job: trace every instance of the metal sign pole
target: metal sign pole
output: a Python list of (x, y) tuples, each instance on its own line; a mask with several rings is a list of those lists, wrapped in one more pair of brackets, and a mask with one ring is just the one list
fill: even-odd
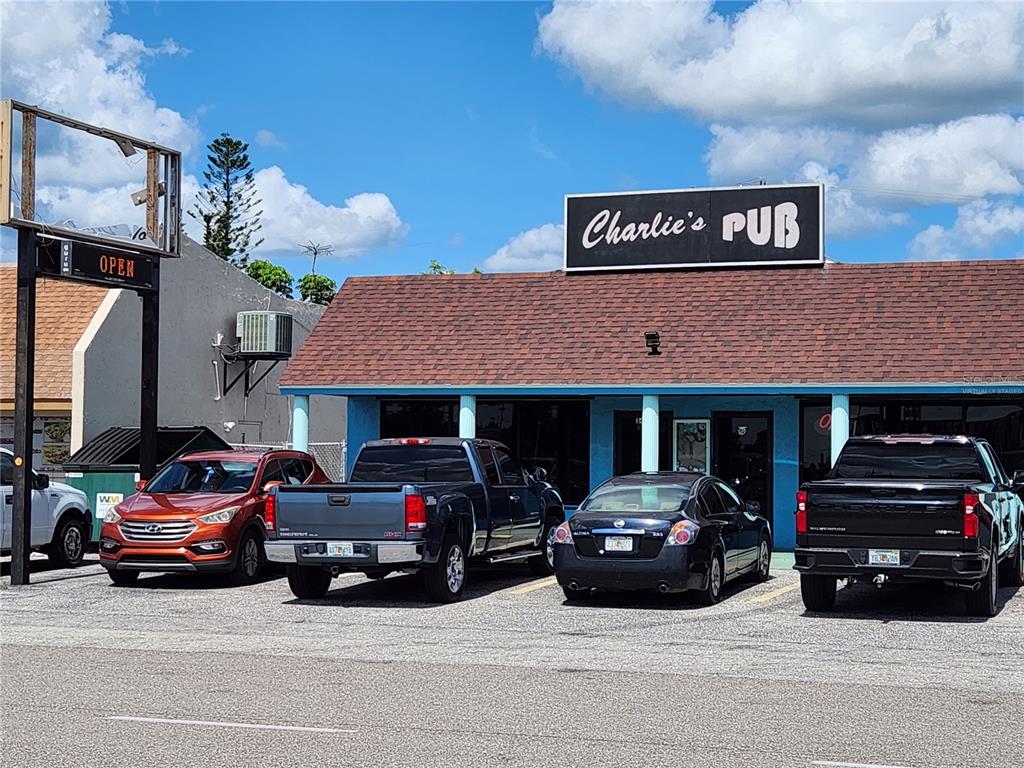
[(15, 404), (13, 506), (11, 538), (11, 585), (26, 585), (30, 580), (31, 521), (33, 485), (32, 463), (33, 449), (36, 284), (36, 235), (33, 230), (20, 229), (18, 233)]
[(153, 289), (142, 293), (141, 369), (140, 422), (140, 478), (148, 481), (156, 472), (157, 460), (158, 390), (159, 355), (159, 297), (160, 283), (159, 276), (160, 268), (159, 259), (155, 259), (153, 266)]

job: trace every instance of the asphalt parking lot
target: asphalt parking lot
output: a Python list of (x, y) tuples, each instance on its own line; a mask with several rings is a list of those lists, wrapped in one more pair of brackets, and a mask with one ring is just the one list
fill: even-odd
[(1002, 590), (1003, 611), (990, 621), (965, 618), (958, 594), (924, 586), (879, 593), (863, 586), (841, 591), (836, 614), (823, 616), (804, 613), (795, 574), (781, 567), (766, 584), (735, 584), (720, 605), (706, 608), (691, 600), (605, 596), (583, 605), (564, 605), (559, 587), (518, 567), (476, 570), (463, 602), (445, 607), (423, 603), (414, 577), (395, 576), (376, 583), (354, 575), (340, 578), (324, 601), (297, 602), (279, 576), (245, 588), (183, 576), (146, 576), (134, 587), (113, 587), (95, 561), (74, 571), (50, 571), (39, 560), (31, 587), (1, 590), (3, 766), (234, 764), (368, 766), (783, 766), (1018, 766), (1024, 763), (1024, 595)]

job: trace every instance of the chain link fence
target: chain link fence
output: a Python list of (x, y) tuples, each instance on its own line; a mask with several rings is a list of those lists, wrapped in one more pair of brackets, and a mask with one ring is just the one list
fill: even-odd
[[(344, 481), (346, 462), (346, 442), (309, 442), (308, 447), (308, 452), (313, 455), (318, 463), (332, 481), (340, 482)], [(275, 444), (266, 443), (258, 444), (254, 443), (232, 444), (232, 448), (251, 450), (292, 450), (292, 442), (274, 443)]]

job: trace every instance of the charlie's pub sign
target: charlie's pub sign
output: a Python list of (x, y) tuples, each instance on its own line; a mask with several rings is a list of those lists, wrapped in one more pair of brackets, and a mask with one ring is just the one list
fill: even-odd
[(777, 186), (763, 186), (567, 196), (565, 203), (565, 271), (655, 269), (660, 268), (823, 263), (823, 186), (816, 184)]

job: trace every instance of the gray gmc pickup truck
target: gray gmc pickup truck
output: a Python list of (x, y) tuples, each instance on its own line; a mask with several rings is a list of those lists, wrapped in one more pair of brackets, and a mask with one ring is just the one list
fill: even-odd
[(344, 572), (361, 572), (372, 578), (382, 578), (395, 571), (421, 572), (428, 597), (437, 603), (458, 601), (465, 587), (467, 562), (525, 561), (540, 575), (552, 573), (552, 539), (555, 528), (566, 519), (558, 489), (548, 483), (543, 468), (527, 474), (504, 445), (489, 440), (452, 438), (403, 438), (367, 442), (359, 451), (347, 484), (278, 486), (267, 498), (265, 513), (267, 559), (287, 564), (289, 587), (298, 598), (318, 598), (326, 595), (333, 577)]

